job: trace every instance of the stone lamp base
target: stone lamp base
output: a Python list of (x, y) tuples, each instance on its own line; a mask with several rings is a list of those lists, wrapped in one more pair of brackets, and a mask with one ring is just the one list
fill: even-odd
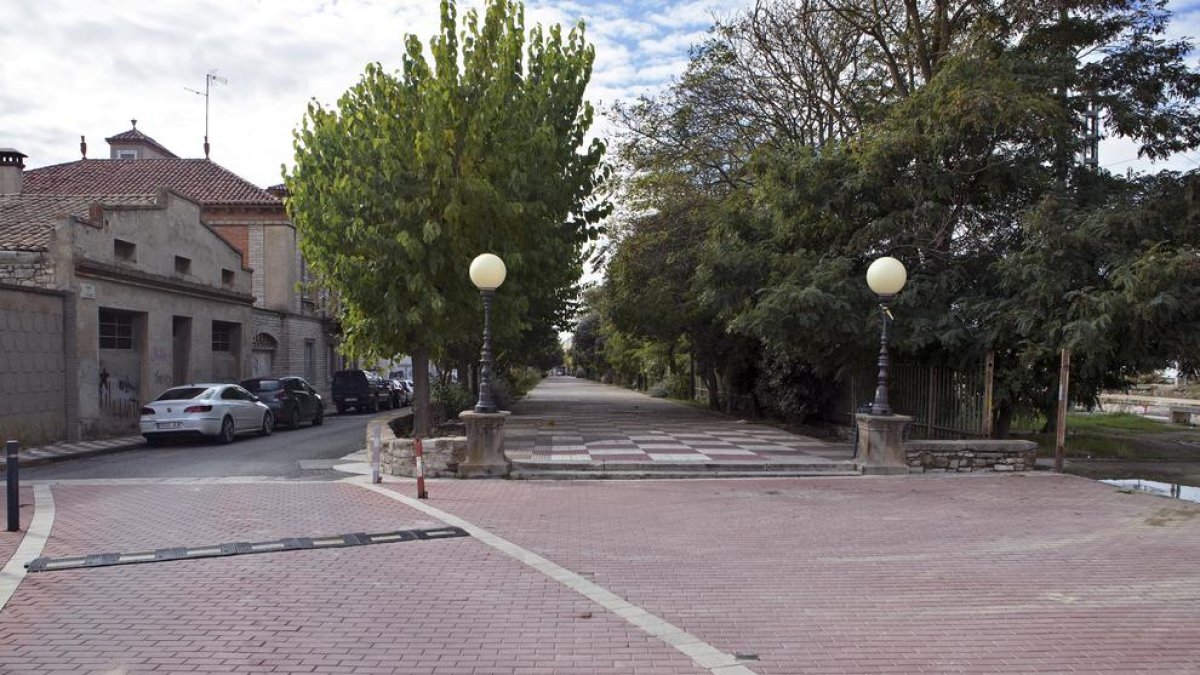
[(855, 461), (866, 475), (893, 475), (909, 473), (903, 441), (904, 426), (913, 420), (911, 416), (856, 414), (858, 434), (857, 446), (855, 450)]
[(459, 478), (500, 478), (508, 476), (511, 466), (504, 453), (504, 425), (511, 412), (481, 413), (471, 410), (460, 413), (459, 418), (463, 421), (466, 428), (467, 444), (466, 459), (458, 465), (457, 474)]

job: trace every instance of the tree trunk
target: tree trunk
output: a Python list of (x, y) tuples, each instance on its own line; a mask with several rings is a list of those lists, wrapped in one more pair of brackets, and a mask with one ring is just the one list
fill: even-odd
[(1004, 439), (1008, 438), (1011, 426), (1013, 415), (1013, 408), (1010, 402), (1005, 401), (999, 403), (995, 421), (993, 428), (993, 437), (999, 439)]
[(716, 410), (720, 410), (720, 400), (718, 390), (718, 381), (716, 373), (714, 369), (710, 367), (703, 368), (703, 375), (708, 391), (708, 404), (711, 409)]
[(424, 347), (413, 348), (412, 356), (415, 399), (413, 415), (414, 438), (427, 438), (431, 430), (431, 396), (429, 372), (429, 350)]

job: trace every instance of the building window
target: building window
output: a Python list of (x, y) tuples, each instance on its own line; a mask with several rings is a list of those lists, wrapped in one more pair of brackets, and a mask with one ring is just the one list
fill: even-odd
[(136, 244), (126, 241), (118, 239), (114, 239), (114, 255), (116, 259), (131, 262), (136, 261)]
[(135, 150), (117, 150), (117, 159), (123, 160), (134, 159), (139, 159), (138, 152)]
[(133, 332), (133, 313), (123, 312), (113, 310), (99, 309), (99, 348), (107, 349), (134, 350)]
[(235, 281), (235, 271), (228, 269), (222, 269), (222, 283), (227, 286), (232, 286)]
[(181, 256), (175, 256), (175, 271), (179, 274), (190, 274), (191, 259)]
[(212, 327), (212, 352), (231, 352), (233, 339), (233, 324), (214, 321)]

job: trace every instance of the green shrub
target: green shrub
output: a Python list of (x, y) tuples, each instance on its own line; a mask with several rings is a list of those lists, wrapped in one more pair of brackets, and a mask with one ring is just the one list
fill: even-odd
[(654, 384), (648, 390), (648, 395), (657, 398), (668, 398), (686, 400), (691, 398), (691, 385), (687, 374), (681, 372), (669, 373), (665, 377)]
[(530, 368), (522, 368), (510, 371), (512, 389), (514, 394), (519, 397), (526, 395), (526, 394), (540, 383), (543, 378), (543, 374), (536, 369)]
[(447, 420), (454, 419), (463, 411), (472, 408), (475, 402), (471, 392), (466, 386), (436, 379), (431, 382), (431, 411), (434, 425), (439, 424)]

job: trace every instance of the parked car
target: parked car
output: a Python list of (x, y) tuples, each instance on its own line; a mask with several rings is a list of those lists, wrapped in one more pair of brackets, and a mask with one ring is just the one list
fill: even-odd
[(392, 395), (389, 381), (372, 372), (363, 370), (343, 370), (335, 372), (332, 382), (332, 391), (335, 405), (339, 413), (343, 413), (350, 408), (375, 412), (382, 408), (390, 408), (392, 403)]
[(412, 390), (405, 381), (399, 379), (393, 378), (390, 382), (393, 395), (393, 408), (408, 406), (412, 404)]
[(298, 429), (302, 421), (311, 421), (314, 426), (323, 424), (324, 403), (321, 397), (311, 385), (302, 378), (293, 376), (269, 377), (248, 379), (241, 382), (241, 386), (257, 396), (272, 410), (277, 424), (284, 424), (293, 429)]
[(274, 427), (274, 416), (270, 408), (247, 390), (236, 384), (206, 383), (172, 387), (141, 409), (140, 430), (149, 445), (158, 445), (171, 438), (203, 436), (215, 437), (218, 442), (231, 443), (237, 433), (256, 432), (263, 436), (270, 435)]

